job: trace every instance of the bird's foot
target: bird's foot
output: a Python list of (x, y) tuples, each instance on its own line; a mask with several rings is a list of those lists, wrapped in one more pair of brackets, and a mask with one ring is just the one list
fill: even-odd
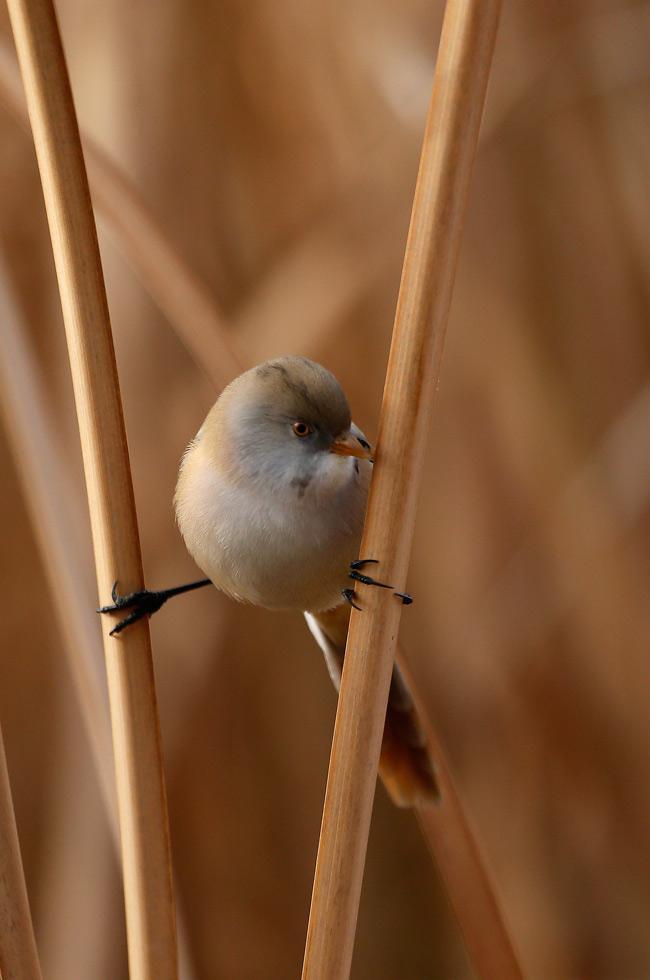
[(356, 593), (354, 589), (346, 588), (342, 590), (341, 594), (347, 603), (352, 607), (358, 610), (358, 611), (362, 611), (362, 607), (361, 607), (355, 602), (356, 597)]
[(401, 599), (403, 605), (409, 605), (413, 603), (413, 597), (408, 593), (397, 592), (393, 593)]
[(101, 607), (96, 611), (101, 614), (115, 613), (124, 610), (132, 611), (109, 632), (111, 636), (117, 635), (129, 626), (146, 616), (150, 616), (160, 609), (169, 596), (168, 592), (143, 590), (120, 596), (117, 590), (117, 582), (115, 581), (111, 593), (113, 604)]
[[(363, 584), (377, 586), (382, 588), (393, 589), (393, 586), (379, 581), (363, 573), (359, 570), (370, 564), (378, 564), (378, 559), (358, 559), (350, 563), (349, 570), (349, 577)], [(412, 597), (409, 593), (395, 591), (394, 594), (400, 598), (403, 605), (410, 605), (413, 601)], [(354, 597), (353, 590), (344, 590), (344, 592), (351, 592)], [(354, 603), (347, 599), (352, 606)], [(356, 605), (355, 608), (360, 608)]]
[(377, 580), (368, 575), (363, 574), (359, 570), (369, 564), (379, 564), (378, 560), (374, 559), (358, 559), (350, 563), (349, 570), (349, 578), (367, 585), (372, 585), (384, 588), (392, 589), (392, 586)]

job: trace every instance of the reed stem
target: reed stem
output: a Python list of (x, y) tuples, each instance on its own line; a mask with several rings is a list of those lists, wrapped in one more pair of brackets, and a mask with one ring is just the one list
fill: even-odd
[[(143, 575), (128, 456), (109, 317), (93, 217), (75, 113), (54, 9), (51, 0), (9, 0), (8, 4), (25, 90), (45, 199), (66, 330), (80, 432), (93, 537), (100, 605), (108, 602), (113, 581), (118, 580), (123, 591), (143, 588)], [(174, 980), (177, 976), (175, 923), (164, 781), (148, 622), (141, 621), (119, 640), (108, 637), (112, 622), (105, 618), (102, 625), (107, 668), (117, 782), (130, 970), (133, 980)]]
[(486, 980), (521, 980), (522, 974), (488, 869), (459, 794), (437, 734), (419, 701), (416, 685), (411, 681), (409, 669), (398, 654), (399, 666), (417, 706), (417, 712), (426, 735), (429, 752), (436, 765), (436, 776), (441, 798), (440, 806), (417, 806), (416, 814), (422, 834), (445, 885), (461, 931), (469, 958), (480, 977)]
[(5, 980), (41, 980), (41, 972), (34, 934), (16, 825), (2, 734), (0, 728), (0, 976)]
[(45, 399), (34, 354), (29, 343), (27, 327), (12, 289), (7, 264), (0, 252), (0, 319), (3, 325), (0, 337), (0, 413), (50, 591), (56, 617), (94, 763), (110, 827), (119, 845), (113, 759), (106, 693), (102, 677), (101, 643), (93, 606), (93, 588), (85, 573), (85, 562), (78, 543), (78, 508), (83, 505), (80, 488), (73, 479), (52, 420), (52, 412)]
[[(82, 133), (84, 153), (93, 203), (101, 223), (123, 258), (158, 308), (168, 321), (194, 361), (219, 391), (242, 370), (236, 343), (213, 294), (207, 285), (188, 264), (145, 204), (132, 183), (122, 171), (87, 133)], [(0, 38), (0, 97), (19, 124), (29, 126), (26, 104), (15, 59), (5, 43)]]
[[(439, 375), (462, 226), (500, 12), (500, 0), (448, 0), (445, 14), (405, 256), (383, 400), (375, 468), (360, 555), (379, 559), (382, 578), (402, 590), (406, 580), (425, 445)], [(394, 595), (365, 585), (362, 595), (363, 612), (352, 611), (332, 747), (303, 967), (303, 980), (344, 980), (349, 977), (381, 740), (402, 604)], [(481, 935), (490, 945), (503, 943), (502, 956), (484, 955), (482, 943), (473, 943), (470, 949), (478, 975), (494, 980), (521, 976), (495, 902), (467, 903), (463, 894), (451, 897), (465, 935)], [(428, 826), (427, 837), (441, 866), (447, 868), (446, 847), (460, 847), (470, 876), (467, 887), (474, 888), (473, 876), (485, 875), (466, 823), (459, 827), (461, 812), (444, 786), (439, 818), (444, 830), (434, 834)], [(448, 885), (466, 888), (466, 876), (447, 877)]]

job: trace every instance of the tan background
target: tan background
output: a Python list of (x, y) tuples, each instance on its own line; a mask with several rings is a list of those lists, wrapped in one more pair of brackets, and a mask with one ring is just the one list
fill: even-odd
[[(437, 719), (530, 978), (650, 978), (649, 710), (648, 706), (650, 474), (648, 128), (650, 6), (645, 2), (505, 4), (464, 240), (409, 582), (417, 601), (403, 616), (403, 642), (429, 708)], [(181, 253), (208, 283), (248, 364), (279, 353), (307, 353), (333, 369), (348, 392), (356, 421), (374, 436), (423, 121), (430, 88), (443, 4), (419, 0), (342, 3), (279, 0), (62, 3), (58, 7), (81, 124), (128, 174)], [(211, 591), (178, 599), (152, 621), (167, 772), (175, 871), (192, 979), (281, 980), (299, 975), (335, 699), (323, 665), (300, 618), (239, 607)], [(2, 505), (0, 710), (44, 975), (51, 980), (126, 977), (119, 875), (59, 632), (4, 430), (0, 430), (0, 498)], [(172, 585), (197, 575), (174, 526), (171, 501), (179, 457), (215, 395), (99, 224), (114, 328), (148, 584)], [(410, 814), (394, 810), (378, 790), (353, 969), (353, 980), (459, 980), (471, 976), (451, 914)], [(36, 351), (64, 465), (79, 485), (79, 455), (61, 320), (33, 149), (11, 116), (0, 108), (0, 243), (3, 266)], [(76, 524), (86, 558), (84, 577), (94, 597), (85, 510), (76, 507)]]

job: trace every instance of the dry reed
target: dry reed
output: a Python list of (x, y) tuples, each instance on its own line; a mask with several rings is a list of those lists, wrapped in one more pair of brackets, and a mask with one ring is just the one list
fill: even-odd
[(41, 980), (41, 972), (33, 929), (16, 825), (1, 728), (0, 730), (0, 974), (4, 980)]
[[(88, 134), (81, 134), (93, 203), (108, 233), (122, 256), (171, 325), (199, 368), (205, 372), (218, 391), (240, 371), (241, 361), (234, 341), (230, 336), (214, 295), (188, 265), (148, 209), (126, 176)], [(5, 43), (0, 40), (0, 97), (20, 124), (29, 125), (26, 105), (15, 60)]]
[[(85, 136), (84, 141), (89, 163), (89, 175), (98, 209), (114, 236), (117, 245), (172, 325), (200, 368), (206, 372), (218, 389), (228, 380), (228, 376), (241, 368), (241, 358), (234, 354), (225, 333), (225, 325), (206, 289), (177, 254), (126, 179), (91, 140)], [(457, 798), (441, 748), (438, 744), (434, 753), (439, 762), (447, 806), (442, 815), (421, 814), (420, 824), (434, 854), (439, 853), (439, 863), (464, 930), (469, 949), (482, 948), (484, 960), (493, 949), (498, 963), (504, 963), (499, 951), (508, 945), (492, 892)], [(11, 62), (3, 50), (0, 62), (0, 81), (5, 99), (19, 119), (26, 110), (16, 87)], [(442, 852), (441, 841), (431, 847), (431, 840), (440, 824), (444, 836), (447, 824), (461, 834), (455, 847)], [(483, 922), (491, 923), (496, 933), (502, 932), (502, 942), (494, 941), (487, 947), (482, 936)], [(471, 905), (485, 913), (470, 915), (465, 910)], [(448, 817), (448, 810), (453, 810), (453, 818)]]
[(0, 338), (0, 411), (47, 578), (71, 674), (111, 829), (118, 843), (117, 813), (109, 718), (105, 694), (97, 670), (101, 662), (101, 644), (94, 612), (92, 590), (83, 572), (84, 564), (75, 533), (76, 514), (83, 502), (68, 468), (58, 435), (51, 421), (51, 412), (45, 402), (41, 381), (27, 337), (27, 327), (12, 291), (4, 257), (0, 253), (0, 316), (3, 326)]
[[(486, 852), (529, 973), (545, 977), (645, 975), (650, 958), (647, 912), (648, 712), (642, 708), (648, 632), (646, 576), (619, 573), (648, 554), (647, 420), (641, 415), (614, 455), (599, 448), (648, 377), (648, 227), (644, 220), (650, 133), (643, 120), (649, 92), (645, 5), (509, 4), (504, 11), (463, 242), (435, 423), (427, 454), (409, 581), (417, 600), (402, 620), (400, 638)], [(284, 349), (315, 356), (341, 377), (357, 420), (373, 437), (442, 3), (325, 4), (270, 3), (219, 6), (173, 1), (165, 5), (66, 5), (60, 9), (80, 120), (127, 173), (157, 219), (223, 305), (249, 363)], [(201, 975), (296, 977), (324, 778), (324, 732), (336, 703), (299, 621), (253, 612), (200, 593), (154, 618), (156, 678), (161, 698), (179, 891), (188, 903), (193, 959)], [(0, 491), (5, 521), (0, 577), (3, 599), (2, 713), (22, 849), (45, 975), (79, 979), (124, 976), (121, 893), (85, 820), (101, 817), (49, 599), (12, 464), (0, 430)], [(148, 578), (163, 585), (194, 573), (170, 521), (171, 488), (183, 442), (198, 424), (209, 393), (110, 242), (105, 242), (115, 331)], [(393, 810), (377, 788), (352, 975), (387, 980), (403, 976), (468, 978), (471, 971), (409, 815)], [(68, 372), (49, 252), (31, 147), (2, 109), (0, 225), (11, 281), (39, 360), (66, 467), (76, 461), (78, 437), (69, 423)], [(60, 957), (68, 917), (86, 937)], [(573, 484), (578, 473), (585, 493), (600, 495), (608, 526)], [(65, 887), (66, 857), (79, 871), (77, 892)], [(47, 912), (56, 893), (59, 921)]]
[[(375, 470), (360, 555), (379, 559), (383, 577), (402, 588), (406, 578), (425, 441), (440, 368), (464, 212), (496, 34), (500, 5), (498, 0), (449, 0), (446, 8), (407, 245), (383, 400)], [(386, 704), (401, 610), (399, 600), (378, 590), (364, 589), (362, 614), (353, 610), (335, 726), (303, 968), (303, 980), (343, 980), (349, 975)], [(451, 869), (462, 858), (467, 873), (446, 879), (457, 892), (451, 896), (465, 936), (474, 938), (468, 948), (478, 974), (497, 980), (521, 976), (497, 905), (451, 785), (445, 777), (439, 820), (449, 825), (447, 834), (435, 835), (420, 813), (429, 841), (444, 868)], [(486, 900), (477, 905), (474, 894), (480, 890)], [(475, 889), (475, 877), (480, 876), (483, 889)], [(458, 853), (446, 860), (447, 848)]]
[[(111, 332), (93, 218), (75, 114), (54, 10), (50, 0), (9, 0), (9, 10), (25, 88), (50, 227), (69, 350), (88, 493), (100, 600), (107, 601), (115, 579), (128, 591), (142, 587), (142, 569), (135, 512)], [(148, 623), (140, 622), (121, 641), (109, 638), (111, 623), (105, 620), (103, 628), (113, 728), (121, 836), (130, 969), (136, 980), (164, 980), (177, 977), (175, 929), (165, 792)]]
[(417, 689), (411, 679), (407, 666), (400, 657), (400, 669), (409, 682), (426, 732), (427, 743), (432, 757), (436, 760), (436, 772), (441, 798), (440, 805), (415, 808), (421, 830), (444, 882), (464, 939), (469, 958), (481, 977), (497, 980), (521, 980), (522, 975), (485, 861), (462, 802), (437, 734), (420, 704)]
[[(119, 853), (119, 832), (109, 714), (105, 690), (97, 671), (102, 659), (101, 637), (98, 632), (91, 585), (84, 571), (85, 563), (75, 533), (78, 511), (83, 505), (79, 490), (66, 463), (64, 446), (51, 420), (51, 411), (44, 398), (38, 368), (27, 338), (27, 325), (11, 288), (9, 271), (0, 252), (0, 319), (3, 325), (0, 335), (0, 410), (47, 580), (81, 716), (94, 764), (115, 852)], [(193, 977), (181, 909), (177, 913), (181, 972), (185, 980)]]

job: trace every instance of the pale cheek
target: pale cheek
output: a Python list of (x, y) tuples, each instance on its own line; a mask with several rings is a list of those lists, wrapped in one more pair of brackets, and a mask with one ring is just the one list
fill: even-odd
[(330, 493), (334, 494), (346, 486), (355, 475), (355, 460), (350, 457), (339, 456), (332, 453), (328, 453), (319, 469), (318, 478), (319, 490), (324, 493)]

